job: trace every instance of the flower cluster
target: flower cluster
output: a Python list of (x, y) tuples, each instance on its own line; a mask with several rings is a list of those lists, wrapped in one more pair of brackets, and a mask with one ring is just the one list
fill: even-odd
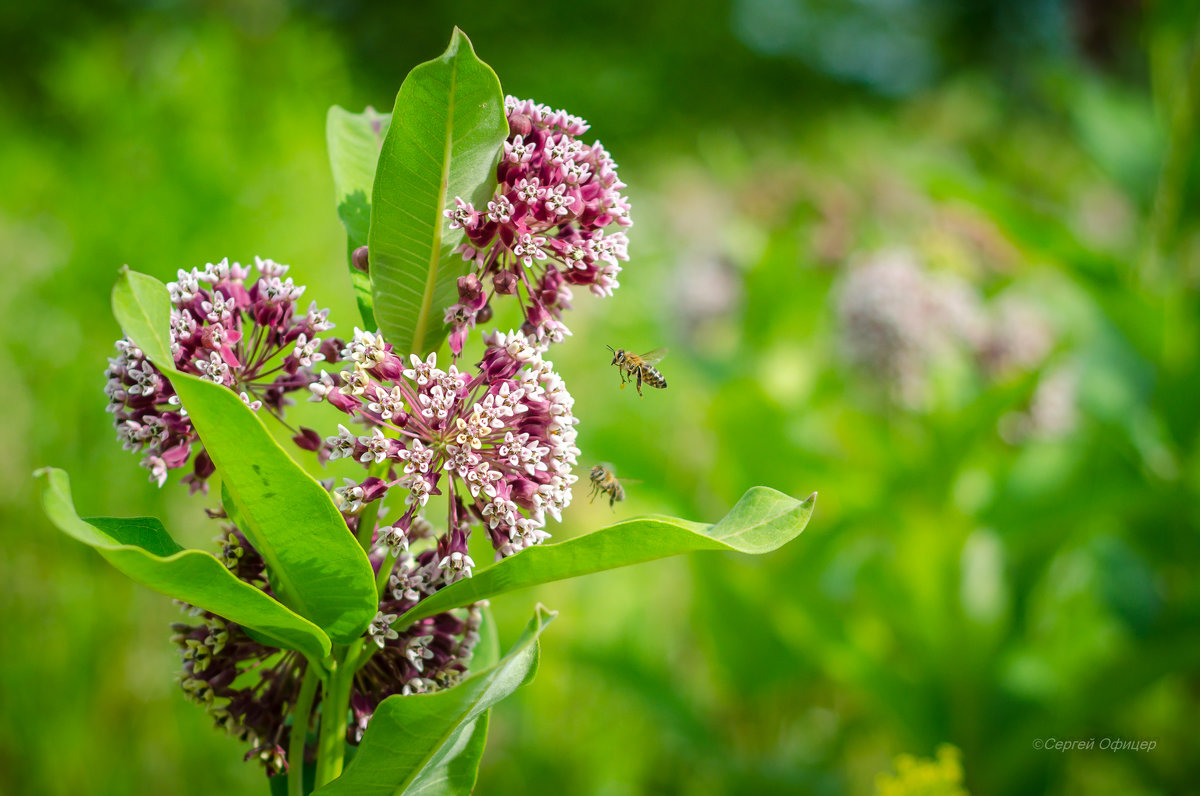
[(608, 296), (618, 285), (619, 262), (628, 259), (626, 235), (621, 231), (605, 232), (611, 226), (630, 227), (630, 206), (620, 192), (623, 187), (609, 153), (597, 141), (589, 146), (578, 140), (589, 128), (582, 119), (536, 103), (507, 97), (506, 110), (510, 132), (497, 171), (498, 186), (486, 207), (477, 209), (459, 196), (445, 213), (452, 229), (463, 229), (466, 240), (461, 249), (464, 259), (475, 262), (473, 273), (459, 281), (460, 302), (446, 309), (445, 322), (451, 325), (451, 350), (460, 353), (467, 331), (490, 317), (489, 300), (494, 294), (519, 296), (526, 320), (524, 331), (540, 340), (560, 341), (567, 332), (560, 313), (571, 304), (570, 285), (587, 285), (597, 296)]
[(496, 333), (485, 337), (486, 351), (474, 374), (437, 368), (435, 353), (422, 360), (414, 355), (405, 364), (378, 335), (357, 330), (341, 354), (354, 366), (340, 373), (340, 386), (327, 374), (310, 386), (316, 400), (325, 400), (369, 426), (370, 434), (356, 435), (344, 426), (326, 441), (331, 459), (351, 458), (378, 472), (360, 483), (350, 482), (334, 491), (345, 512), (353, 514), (398, 486), (404, 491), (405, 513), (383, 533), (394, 535), (393, 546), (403, 547), (411, 538), (412, 527), (432, 495), (448, 493), (449, 515), (446, 534), (438, 541), (438, 567), (457, 576), (468, 576), (474, 564), (466, 550), (471, 524), (484, 525), (499, 556), (508, 556), (545, 539), (546, 514), (558, 519), (571, 500), (572, 470), (578, 459), (573, 400), (553, 368), (521, 335)]
[[(173, 641), (181, 650), (183, 667), (179, 682), (188, 698), (204, 706), (218, 727), (251, 746), (246, 758), (257, 758), (271, 775), (284, 771), (291, 729), (287, 717), (297, 699), (307, 663), (299, 653), (275, 650), (252, 639), (239, 625), (189, 607), (190, 621), (172, 624)], [(424, 619), (399, 632), (389, 625), (398, 614), (443, 586), (433, 550), (414, 556), (406, 554), (397, 559), (390, 583), (370, 632), (378, 648), (356, 677), (350, 703), (356, 720), (348, 730), (347, 741), (358, 744), (379, 702), (392, 695), (428, 692), (455, 684), (467, 671), (479, 633), (483, 603)], [(221, 561), (240, 579), (270, 593), (263, 559), (233, 525), (227, 525), (221, 538)], [(258, 675), (252, 679), (240, 676), (251, 670)]]
[(1041, 377), (1026, 407), (1005, 414), (999, 420), (999, 431), (1002, 438), (1011, 444), (1018, 444), (1032, 439), (1047, 440), (1061, 439), (1076, 430), (1079, 422), (1079, 372), (1078, 363), (1069, 363), (1051, 366)]
[(917, 404), (923, 395), (928, 364), (951, 346), (957, 337), (956, 328), (960, 327), (970, 336), (969, 320), (980, 317), (974, 303), (963, 308), (959, 291), (940, 290), (912, 256), (904, 252), (890, 252), (874, 257), (848, 272), (841, 285), (837, 310), (843, 350), (851, 363), (883, 383), (902, 403)]
[(1026, 300), (1014, 295), (1006, 295), (994, 301), (986, 329), (976, 349), (980, 364), (987, 373), (996, 378), (1027, 371), (1037, 366), (1047, 358), (1056, 341), (1053, 328), (1041, 310)]
[[(306, 388), (316, 377), (312, 367), (323, 360), (336, 361), (342, 342), (318, 337), (333, 328), (326, 310), (319, 310), (314, 301), (305, 312), (297, 304), (305, 289), (286, 276), (288, 266), (255, 257), (258, 279), (247, 285), (251, 269), (225, 260), (202, 269), (178, 270), (177, 280), (167, 284), (173, 306), (170, 321), (171, 349), (177, 369), (234, 389), (255, 412), (265, 406), (275, 417), (281, 414), (289, 393)], [(143, 464), (161, 487), (169, 470), (186, 465), (197, 442), (195, 431), (170, 383), (136, 346), (123, 339), (116, 342), (117, 356), (110, 359), (106, 370), (108, 410), (114, 414), (118, 439), (126, 449), (143, 453)], [(194, 471), (186, 480), (201, 489), (214, 467), (203, 450), (195, 458)], [(313, 450), (303, 433), (296, 442)]]
[(840, 284), (837, 311), (842, 347), (850, 362), (882, 383), (905, 405), (919, 405), (927, 390), (930, 365), (948, 354), (960, 353), (977, 366), (981, 374), (990, 379), (1003, 379), (1038, 368), (1048, 358), (1055, 343), (1055, 333), (1044, 312), (1034, 303), (1017, 295), (1004, 295), (986, 302), (970, 284), (950, 276), (930, 274), (910, 253), (899, 251), (880, 254), (850, 270)]
[[(545, 541), (547, 517), (559, 520), (572, 499), (578, 451), (572, 398), (542, 351), (568, 333), (560, 316), (571, 300), (569, 285), (586, 285), (599, 296), (611, 294), (626, 254), (629, 211), (613, 161), (599, 143), (586, 145), (579, 140), (588, 125), (574, 116), (510, 98), (505, 102), (510, 129), (497, 174), (499, 186), (486, 209), (476, 210), (460, 198), (447, 214), (466, 239), (460, 253), (475, 266), (458, 281), (459, 302), (445, 310), (454, 364), (439, 369), (436, 354), (402, 356), (378, 333), (356, 329), (349, 343), (320, 337), (332, 328), (325, 311), (297, 309), (304, 290), (286, 277), (287, 266), (256, 259), (258, 277), (250, 283), (250, 269), (227, 261), (180, 273), (168, 287), (172, 303), (170, 336), (176, 367), (236, 391), (251, 408), (281, 415), (289, 393), (303, 389), (352, 418), (327, 438), (308, 428), (292, 437), (297, 447), (317, 452), (321, 460), (352, 459), (368, 470), (363, 481), (325, 482), (350, 529), (364, 545), (382, 592), (366, 636), (372, 652), (353, 676), (347, 742), (358, 744), (382, 699), (449, 688), (467, 673), (483, 617), (483, 601), (401, 626), (396, 620), (423, 600), (473, 572), (467, 543), (473, 528), (485, 528), (498, 559)], [(262, 645), (237, 624), (189, 606), (190, 620), (172, 625), (183, 659), (182, 688), (224, 728), (247, 743), (272, 776), (285, 770), (294, 708), (308, 664), (301, 654)], [(145, 455), (143, 463), (161, 486), (170, 471), (194, 459), (194, 472), (185, 480), (202, 490), (214, 464), (198, 446), (199, 440), (170, 383), (137, 348), (123, 339), (109, 367), (106, 392), (122, 444)], [(462, 372), (457, 361), (470, 330), (490, 318), (493, 295), (517, 295), (526, 317), (520, 332), (485, 334), (482, 359)], [(271, 594), (264, 560), (235, 525), (227, 524), (220, 539), (222, 562), (242, 581)], [(425, 518), (432, 496), (443, 496), (449, 514), (439, 531)], [(347, 363), (341, 372), (315, 370), (321, 361)], [(354, 253), (355, 264), (365, 267), (365, 250)]]

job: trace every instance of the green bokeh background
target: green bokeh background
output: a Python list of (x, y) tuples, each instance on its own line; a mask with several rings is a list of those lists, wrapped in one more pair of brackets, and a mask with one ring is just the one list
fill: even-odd
[[(972, 794), (1185, 793), (1200, 779), (1200, 586), (1200, 434), (1200, 232), (1194, 148), (1200, 72), (1189, 59), (1196, 23), (1183, 4), (1049, 0), (947, 4), (924, 0), (751, 0), (505, 7), (490, 3), (106, 1), (7, 5), (0, 11), (0, 372), (4, 372), (0, 512), (0, 794), (266, 793), (261, 773), (178, 692), (167, 624), (179, 615), (169, 600), (128, 583), (90, 551), (48, 527), (30, 473), (43, 464), (68, 468), (86, 514), (157, 514), (184, 544), (206, 545), (218, 530), (176, 483), (160, 491), (115, 441), (104, 406), (102, 370), (118, 332), (107, 297), (120, 264), (162, 277), (221, 258), (281, 260), (347, 332), (357, 321), (323, 147), (327, 106), (388, 108), (407, 69), (439, 53), (457, 23), (510, 91), (583, 115), (617, 160), (634, 206), (631, 259), (611, 300), (578, 295), (571, 336), (552, 356), (576, 398), (585, 461), (611, 461), (635, 483), (616, 512), (578, 500), (554, 535), (565, 539), (618, 517), (651, 511), (714, 519), (753, 483), (821, 497), (810, 528), (791, 546), (763, 559), (698, 554), (495, 599), (502, 638), (513, 639), (537, 599), (562, 612), (546, 636), (538, 680), (496, 710), (477, 793), (867, 793), (900, 752), (929, 757), (942, 742), (960, 748)], [(1056, 330), (1054, 351), (1034, 370), (991, 381), (961, 362), (938, 363), (919, 406), (897, 404), (841, 357), (836, 306), (847, 268), (900, 246), (930, 271), (968, 281), (985, 297), (1022, 294), (1040, 306)], [(1060, 364), (1075, 369), (1078, 421), (1068, 434), (1006, 441), (1000, 430), (1028, 404), (1038, 379)], [(669, 348), (667, 392), (619, 391), (604, 347)], [(1037, 738), (1156, 740), (1153, 752), (1034, 751)]]

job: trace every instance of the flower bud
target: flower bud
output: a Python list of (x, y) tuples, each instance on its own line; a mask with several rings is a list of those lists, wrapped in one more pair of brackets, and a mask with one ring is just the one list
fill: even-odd
[(162, 458), (168, 468), (174, 469), (182, 466), (187, 460), (191, 452), (191, 448), (190, 444), (183, 442), (167, 450), (162, 453)]
[(516, 293), (518, 282), (516, 275), (509, 271), (502, 271), (493, 277), (493, 285), (497, 293), (504, 295), (511, 295)]
[(215, 466), (206, 451), (201, 451), (196, 457), (193, 464), (194, 472), (197, 477), (201, 479), (206, 479), (212, 475), (215, 471)]
[(534, 300), (526, 310), (526, 321), (535, 327), (539, 327), (551, 317), (543, 304), (540, 300)]
[(529, 135), (533, 128), (532, 121), (528, 115), (521, 113), (517, 113), (509, 117), (508, 121), (510, 132), (510, 136), (525, 136)]
[(339, 389), (333, 389), (326, 394), (325, 398), (331, 405), (343, 412), (353, 415), (358, 411), (362, 402), (357, 398), (351, 395), (347, 395)]
[(368, 247), (364, 245), (357, 248), (353, 251), (351, 259), (352, 264), (355, 269), (364, 273), (369, 273), (369, 256)]
[(537, 484), (534, 482), (525, 478), (517, 478), (512, 482), (511, 489), (511, 499), (516, 503), (523, 508), (530, 509), (533, 507), (533, 498), (537, 491)]
[(389, 488), (387, 482), (377, 477), (371, 476), (364, 480), (360, 485), (363, 492), (362, 502), (366, 504), (382, 498), (387, 492)]
[(405, 368), (403, 361), (391, 351), (388, 351), (381, 362), (375, 366), (374, 371), (377, 375), (386, 380), (394, 381), (400, 378)]
[(478, 310), (487, 302), (483, 284), (476, 274), (472, 273), (458, 278), (457, 282), (461, 305), (471, 310)]
[(345, 342), (338, 338), (331, 338), (323, 341), (319, 349), (320, 353), (324, 356), (324, 361), (333, 363), (341, 361), (341, 351), (345, 346)]
[(300, 427), (300, 433), (292, 437), (293, 442), (303, 450), (316, 451), (320, 449), (322, 444), (322, 438), (316, 431), (310, 428)]

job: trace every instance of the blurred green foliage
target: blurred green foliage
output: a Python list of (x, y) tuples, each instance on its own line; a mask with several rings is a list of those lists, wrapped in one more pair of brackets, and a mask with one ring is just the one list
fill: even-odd
[[(442, 50), (452, 24), (462, 24), (508, 90), (583, 114), (619, 162), (634, 203), (633, 257), (612, 300), (579, 295), (570, 338), (553, 356), (576, 399), (584, 455), (637, 480), (617, 516), (658, 510), (703, 520), (720, 514), (752, 483), (822, 498), (806, 534), (766, 559), (698, 554), (495, 599), (503, 640), (515, 638), (535, 598), (562, 612), (546, 639), (539, 679), (495, 710), (479, 793), (867, 793), (901, 752), (929, 758), (943, 742), (960, 749), (965, 788), (974, 794), (1186, 793), (1200, 777), (1200, 746), (1191, 727), (1200, 705), (1200, 410), (1196, 114), (1189, 4), (1112, 3), (735, 0), (706, 7), (621, 2), (544, 14), (480, 4), (178, 2), (7, 5), (0, 13), (0, 238), (5, 395), (0, 437), (4, 657), (0, 672), (0, 791), (9, 794), (266, 792), (260, 773), (177, 692), (166, 625), (178, 614), (167, 601), (129, 583), (42, 518), (30, 472), (43, 464), (69, 468), (82, 512), (159, 515), (182, 543), (202, 546), (217, 530), (177, 485), (158, 491), (112, 437), (100, 375), (118, 332), (108, 310), (108, 290), (121, 263), (161, 276), (223, 257), (273, 256), (348, 330), (357, 319), (323, 146), (327, 106), (388, 108), (406, 69)], [(901, 401), (847, 359), (841, 307), (854, 268), (898, 249), (925, 273), (967, 284), (987, 309), (1015, 295), (1039, 309), (1054, 342), (1036, 364), (989, 374), (959, 350), (927, 365), (916, 400)], [(666, 345), (669, 389), (638, 399), (608, 366), (607, 344), (644, 350)], [(1039, 389), (1056, 372), (1071, 372), (1073, 423), (1053, 434), (1028, 433)], [(1036, 738), (1154, 738), (1154, 752), (1035, 751)], [(606, 505), (576, 502), (557, 536), (576, 535), (614, 516)], [(888, 57), (921, 66), (893, 74)]]

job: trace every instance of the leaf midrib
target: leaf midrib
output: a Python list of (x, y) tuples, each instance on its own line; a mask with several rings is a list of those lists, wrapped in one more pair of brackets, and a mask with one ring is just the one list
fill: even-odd
[(512, 654), (491, 670), (489, 678), (480, 691), (466, 706), (464, 710), (458, 712), (456, 723), (446, 732), (438, 736), (438, 743), (432, 747), (432, 751), (422, 755), (420, 765), (400, 783), (394, 793), (403, 794), (406, 788), (413, 783), (434, 758), (451, 736), (469, 720), (469, 715), (485, 698), (502, 673), (507, 672), (517, 661), (522, 656), (528, 653), (530, 647), (539, 644), (539, 637), (546, 624), (539, 622), (537, 632), (532, 638), (529, 644)]
[(490, 680), (482, 689), (479, 695), (468, 704), (465, 709), (457, 714), (456, 722), (449, 731), (437, 736), (437, 743), (432, 747), (432, 751), (422, 754), (419, 763), (405, 779), (399, 784), (393, 793), (402, 795), (410, 785), (414, 783), (422, 771), (427, 767), (444, 745), (456, 731), (465, 724), (472, 709), (478, 706), (492, 685)]
[(422, 346), (424, 341), (435, 290), (442, 244), (443, 228), (441, 214), (446, 205), (453, 142), (452, 133), (455, 114), (455, 104), (458, 64), (458, 55), (457, 50), (451, 63), (451, 72), (443, 148), (441, 181), (438, 187), (439, 202), (435, 207), (433, 239), (430, 254), (430, 261), (426, 276), (425, 287), (414, 332), (410, 353), (423, 354)]

